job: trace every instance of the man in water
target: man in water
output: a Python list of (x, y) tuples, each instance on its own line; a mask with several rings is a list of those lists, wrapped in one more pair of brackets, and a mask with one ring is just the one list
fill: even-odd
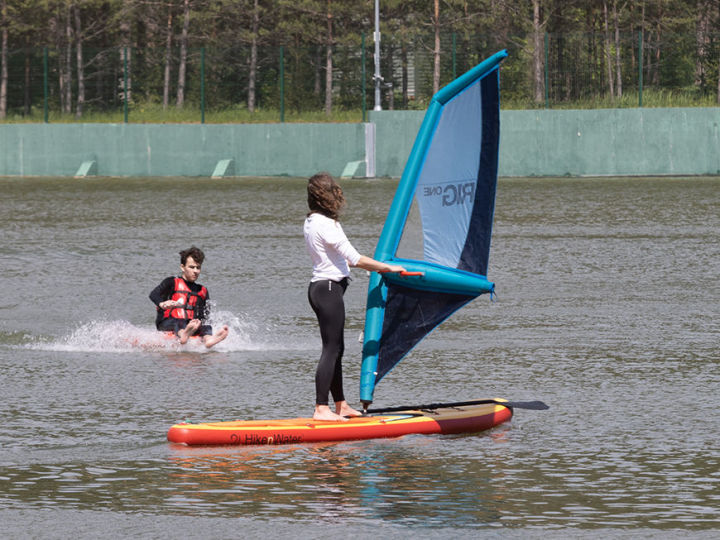
[(150, 293), (149, 298), (157, 306), (156, 326), (158, 330), (172, 332), (178, 336), (181, 344), (186, 344), (190, 337), (198, 335), (208, 349), (223, 340), (227, 337), (229, 330), (226, 324), (214, 336), (211, 325), (203, 324), (209, 313), (208, 303), (209, 295), (207, 288), (196, 282), (200, 274), (202, 264), (204, 260), (204, 253), (198, 248), (193, 246), (180, 252), (181, 262), (181, 277), (167, 277)]

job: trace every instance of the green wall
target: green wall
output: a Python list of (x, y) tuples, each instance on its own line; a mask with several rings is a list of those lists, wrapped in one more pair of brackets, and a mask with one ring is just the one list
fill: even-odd
[[(639, 109), (501, 111), (500, 176), (540, 176), (711, 175), (720, 174), (720, 108)], [(406, 134), (416, 133), (424, 116), (423, 112), (383, 111), (370, 113), (370, 120), (376, 124), (377, 156), (377, 170), (379, 175), (400, 176), (413, 142)]]
[[(240, 176), (308, 176), (322, 169), (340, 176), (347, 163), (374, 157), (378, 176), (400, 176), (424, 113), (409, 111), (372, 111), (369, 120), (375, 124), (375, 137), (367, 137), (365, 124), (116, 124), (0, 124), (0, 175), (25, 176), (74, 176), (83, 162), (95, 161), (92, 173), (105, 176), (210, 176), (220, 160), (232, 159), (234, 174)], [(501, 111), (500, 176), (689, 175), (720, 174), (720, 108), (675, 108), (671, 109), (630, 109)]]
[(73, 176), (84, 161), (96, 161), (98, 176), (210, 176), (219, 160), (234, 159), (234, 173), (239, 176), (270, 176), (281, 175), (308, 176), (323, 169), (339, 176), (347, 162), (365, 158), (365, 130), (363, 124), (236, 124), (230, 125), (153, 124), (0, 124), (0, 175)]

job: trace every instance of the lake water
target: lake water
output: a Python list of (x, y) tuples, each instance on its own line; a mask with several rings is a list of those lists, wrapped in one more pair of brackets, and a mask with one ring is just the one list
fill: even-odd
[[(547, 402), (549, 411), (517, 410), (512, 421), (486, 433), (458, 436), (411, 436), (395, 439), (290, 446), (190, 448), (166, 442), (167, 428), (178, 421), (307, 416), (312, 413), (319, 333), (305, 294), (311, 268), (300, 230), (306, 210), (304, 179), (203, 179), (171, 178), (0, 179), (0, 240), (5, 301), (0, 304), (0, 518), (4, 538), (201, 537), (263, 536), (316, 538), (438, 537), (642, 537), (717, 536), (720, 525), (720, 178), (500, 179), (488, 278), (496, 283), (497, 301), (482, 296), (452, 317), (378, 385), (376, 407), (494, 397)], [(185, 350), (157, 336), (148, 292), (165, 277), (178, 273), (178, 251), (194, 243), (207, 255), (200, 281), (210, 289), (214, 324), (229, 324), (232, 335), (210, 352), (191, 346)], [(371, 256), (397, 182), (393, 180), (343, 180), (349, 204), (343, 226), (358, 250)], [(367, 275), (357, 270), (346, 296), (348, 315), (344, 369), (346, 395), (356, 405)]]

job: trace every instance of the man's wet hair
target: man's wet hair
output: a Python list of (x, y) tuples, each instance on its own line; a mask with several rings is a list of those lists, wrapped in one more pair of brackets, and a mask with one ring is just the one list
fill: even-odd
[(188, 257), (192, 257), (197, 264), (202, 265), (205, 257), (203, 251), (199, 248), (195, 246), (191, 246), (191, 247), (185, 250), (179, 252), (181, 259), (181, 264), (185, 265)]

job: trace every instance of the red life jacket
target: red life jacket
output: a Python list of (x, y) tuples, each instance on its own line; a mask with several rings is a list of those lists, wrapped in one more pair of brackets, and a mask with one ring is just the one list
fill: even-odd
[(180, 308), (173, 308), (164, 310), (163, 315), (164, 319), (172, 318), (176, 319), (189, 320), (196, 318), (196, 308), (199, 297), (206, 301), (208, 294), (207, 289), (202, 285), (200, 291), (196, 292), (191, 291), (184, 279), (178, 277), (174, 279), (174, 291), (170, 299), (174, 301), (183, 300), (184, 306)]

